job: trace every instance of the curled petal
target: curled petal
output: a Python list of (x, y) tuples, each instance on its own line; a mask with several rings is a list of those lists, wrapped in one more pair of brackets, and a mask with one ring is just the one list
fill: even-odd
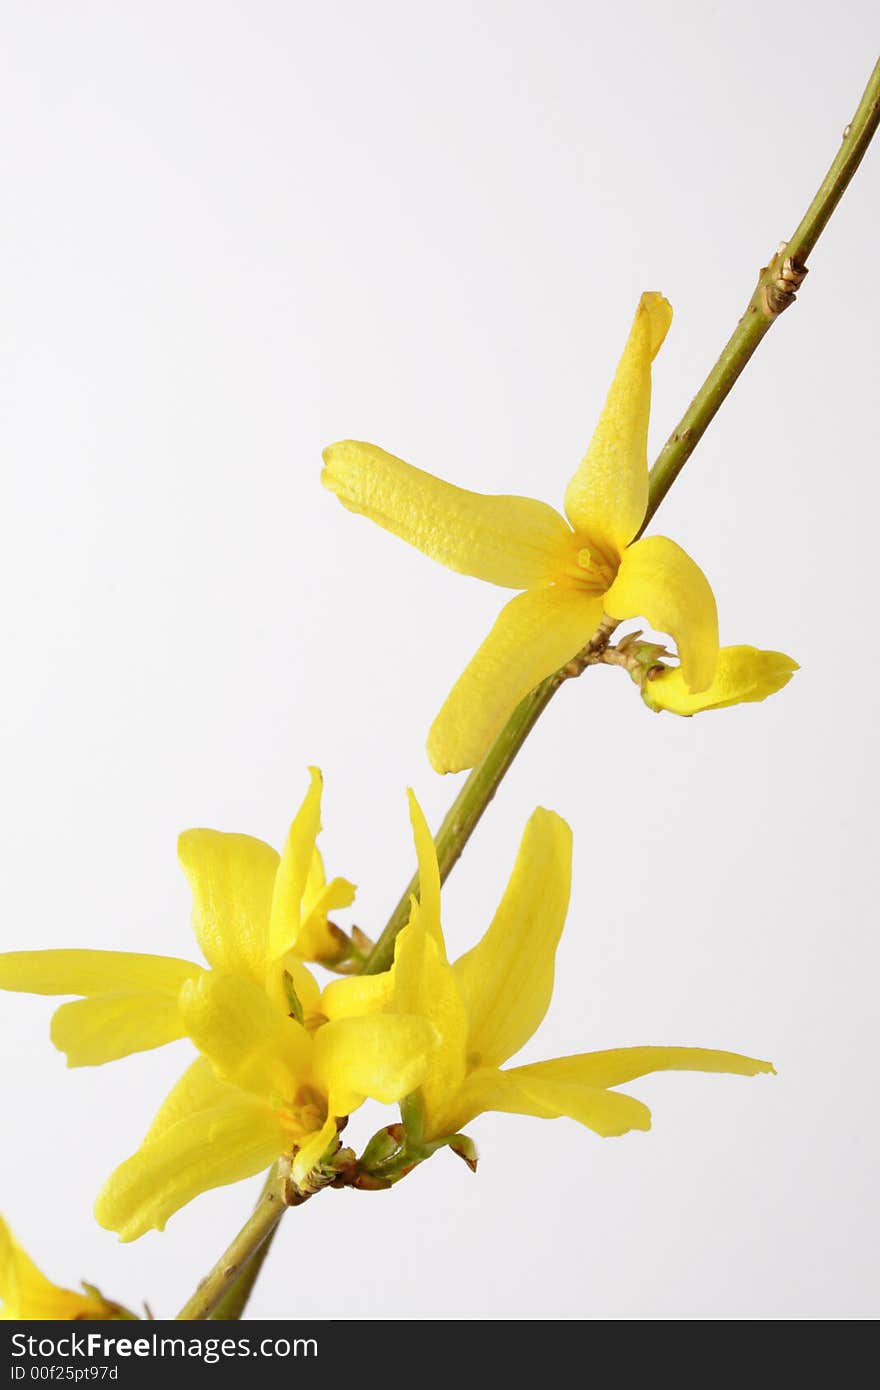
[(325, 449), (322, 481), (350, 511), (363, 515), (451, 569), (505, 587), (524, 589), (551, 582), (563, 567), (571, 544), (571, 531), (561, 516), (547, 504), (523, 497), (485, 495), (458, 488), (408, 464), (374, 445), (346, 440)]
[(717, 608), (712, 590), (703, 572), (681, 547), (663, 536), (648, 536), (626, 549), (616, 578), (604, 598), (606, 613), (619, 620), (644, 617), (655, 630), (672, 635), (676, 643), (684, 681), (692, 692), (706, 691), (714, 678), (719, 653)]
[(295, 949), (302, 958), (312, 961), (333, 961), (339, 956), (340, 942), (327, 919), (330, 912), (350, 906), (354, 901), (356, 894), (355, 886), (344, 878), (336, 877), (330, 883), (326, 882), (321, 854), (315, 849), (302, 906), (301, 924), (296, 939)]
[(655, 677), (645, 682), (642, 693), (646, 704), (655, 711), (665, 710), (683, 716), (690, 716), (703, 711), (725, 708), (738, 703), (762, 701), (787, 685), (799, 664), (781, 652), (759, 650), (750, 646), (731, 646), (720, 649), (715, 675), (707, 689), (695, 695), (687, 688), (681, 668), (666, 668)]

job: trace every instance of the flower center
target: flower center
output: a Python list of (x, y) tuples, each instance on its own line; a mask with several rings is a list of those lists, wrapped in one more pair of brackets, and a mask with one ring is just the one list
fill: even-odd
[(576, 533), (572, 539), (572, 548), (564, 572), (564, 583), (582, 592), (596, 595), (603, 594), (611, 587), (619, 566), (619, 560), (586, 536)]
[(309, 1086), (301, 1086), (292, 1102), (281, 1105), (278, 1111), (282, 1125), (293, 1143), (297, 1143), (302, 1139), (320, 1129), (327, 1118), (326, 1101)]

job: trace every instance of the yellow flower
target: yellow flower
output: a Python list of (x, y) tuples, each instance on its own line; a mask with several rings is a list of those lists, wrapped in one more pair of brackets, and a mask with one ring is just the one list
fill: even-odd
[(38, 1269), (15, 1239), (4, 1220), (0, 1219), (0, 1320), (115, 1320), (133, 1317), (118, 1305), (109, 1302), (94, 1288), (85, 1284), (81, 1293), (54, 1285)]
[(427, 1074), (418, 1092), (424, 1142), (455, 1134), (482, 1112), (492, 1110), (555, 1118), (567, 1115), (605, 1137), (650, 1127), (650, 1111), (640, 1101), (613, 1089), (648, 1073), (664, 1070), (686, 1070), (753, 1075), (774, 1070), (770, 1063), (724, 1051), (677, 1047), (634, 1047), (574, 1055), (502, 1070), (501, 1066), (524, 1046), (539, 1026), (549, 1006), (553, 985), (555, 953), (568, 908), (571, 868), (571, 831), (554, 812), (538, 808), (527, 823), (511, 878), (490, 927), (480, 943), (453, 964), (448, 963), (440, 918), (440, 881), (433, 841), (418, 805), (411, 794), (411, 812), (420, 872), (420, 900), (397, 942), (394, 966), (384, 975), (335, 981), (324, 990), (324, 1012), (339, 1019), (369, 1009), (404, 1010), (430, 1019), (440, 1035), (440, 1043), (430, 1055)]
[[(248, 836), (201, 829), (185, 831), (179, 839), (179, 858), (193, 891), (193, 929), (205, 958), (214, 971), (254, 982), (267, 991), (284, 1014), (290, 1009), (284, 974), (289, 975), (306, 1016), (316, 1011), (320, 989), (301, 960), (338, 957), (339, 945), (326, 914), (352, 903), (354, 886), (339, 877), (327, 884), (315, 840), (320, 830), (321, 774), (313, 767), (309, 790), (292, 824), (281, 856), (266, 843)], [(185, 1037), (186, 1029), (179, 1003), (182, 987), (206, 974), (202, 966), (176, 958), (125, 952), (65, 949), (0, 954), (0, 989), (51, 995), (83, 996), (58, 1008), (52, 1020), (51, 1039), (67, 1056), (68, 1066), (97, 1065)]]
[(619, 621), (639, 616), (676, 640), (684, 682), (692, 693), (704, 691), (712, 684), (718, 653), (717, 611), (713, 594), (703, 572), (675, 542), (657, 535), (635, 541), (645, 516), (648, 499), (647, 433), (651, 392), (651, 364), (666, 335), (673, 311), (661, 294), (644, 293), (593, 439), (565, 494), (566, 519), (544, 502), (521, 497), (481, 495), (450, 485), (369, 444), (346, 441), (326, 449), (323, 482), (350, 511), (363, 514), (453, 570), (524, 592), (505, 605), (491, 632), (451, 692), (428, 734), (428, 754), (437, 772), (459, 771), (477, 763), (520, 700), (585, 646), (606, 614)]
[(680, 668), (665, 668), (656, 675), (645, 680), (642, 689), (643, 700), (654, 711), (666, 710), (682, 716), (689, 716), (707, 710), (718, 709), (745, 702), (759, 702), (782, 689), (799, 667), (793, 659), (780, 652), (759, 650), (749, 645), (721, 647), (715, 675), (707, 689), (697, 694), (688, 690)]
[(338, 1118), (348, 1115), (368, 1096), (385, 1103), (397, 1101), (417, 1087), (426, 1074), (428, 1052), (437, 1039), (434, 1027), (426, 1018), (387, 1014), (347, 1018), (317, 1026), (312, 1033), (293, 1018), (278, 1013), (260, 987), (248, 980), (206, 974), (184, 986), (180, 1001), (187, 1031), (202, 1053), (165, 1100), (140, 1148), (113, 1173), (97, 1199), (95, 1213), (99, 1223), (129, 1241), (152, 1228), (162, 1230), (172, 1213), (204, 1191), (255, 1175), (281, 1156), (293, 1155), (292, 1178), (302, 1187), (317, 1164), (337, 1144)]

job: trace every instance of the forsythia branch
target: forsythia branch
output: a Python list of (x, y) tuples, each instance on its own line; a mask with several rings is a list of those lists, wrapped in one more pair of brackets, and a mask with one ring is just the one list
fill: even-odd
[[(250, 1272), (249, 1266), (273, 1235), (285, 1210), (285, 1196), (290, 1166), (279, 1161), (273, 1166), (258, 1202), (251, 1216), (210, 1272), (199, 1284), (196, 1290), (177, 1315), (177, 1320), (208, 1320), (219, 1303), (239, 1278), (244, 1282)], [(230, 1313), (231, 1317), (240, 1317), (246, 1299), (246, 1295), (240, 1307)], [(250, 1279), (248, 1293), (254, 1281)]]
[[(807, 272), (806, 261), (862, 159), (880, 121), (880, 65), (878, 61), (852, 121), (845, 129), (841, 146), (797, 230), (760, 272), (758, 283), (744, 313), (712, 369), (660, 453), (651, 473), (645, 525), (650, 521), (765, 334), (793, 300)], [(532, 728), (563, 683), (602, 659), (626, 663), (609, 650), (610, 624), (600, 628), (578, 657), (547, 678), (521, 702), (482, 760), (468, 776), (434, 839), (441, 880), (448, 876)], [(259, 1269), (256, 1262), (276, 1229), (285, 1208), (287, 1176), (282, 1164), (275, 1164), (252, 1216), (178, 1315), (182, 1321), (222, 1316), (240, 1317)], [(393, 961), (395, 939), (409, 919), (411, 897), (419, 892), (418, 873), (407, 886), (378, 941), (356, 973), (375, 974), (387, 970)]]
[[(857, 169), (880, 122), (880, 65), (877, 61), (854, 117), (843, 133), (842, 145), (792, 238), (782, 246), (762, 271), (746, 310), (704, 382), (661, 451), (651, 471), (649, 497), (644, 526), (649, 523), (767, 331), (793, 299), (806, 273), (805, 262)], [(581, 673), (590, 662), (577, 660), (551, 675), (521, 702), (480, 764), (469, 774), (435, 837), (442, 882), (448, 876), (532, 728), (565, 680)], [(416, 873), (404, 891), (360, 973), (373, 974), (387, 970), (392, 962), (396, 937), (408, 921), (410, 898), (418, 893), (419, 879)]]

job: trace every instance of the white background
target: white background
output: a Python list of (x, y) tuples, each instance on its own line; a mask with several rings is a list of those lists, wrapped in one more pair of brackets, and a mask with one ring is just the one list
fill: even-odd
[[(326, 772), (324, 847), (329, 868), (360, 883), (357, 922), (376, 932), (412, 869), (403, 788), (413, 783), (436, 825), (460, 779), (435, 777), (422, 751), (430, 718), (507, 595), (446, 571), (344, 510), (318, 484), (321, 446), (353, 434), (473, 489), (533, 494), (556, 504), (588, 440), (641, 289), (664, 290), (677, 314), (655, 374), (654, 453), (723, 344), (768, 256), (795, 225), (839, 143), (879, 47), (873, 3), (803, 4), (791, 25), (761, 4), (393, 3), (56, 3), (6, 5), (2, 92), (4, 477), (2, 497), (2, 946), (77, 945), (192, 954), (187, 889), (174, 857), (177, 830), (200, 823), (281, 840), (314, 761)], [(328, 1193), (287, 1218), (251, 1311), (264, 1316), (587, 1319), (862, 1318), (876, 1313), (876, 818), (877, 225), (880, 220), (880, 150), (872, 150), (815, 254), (801, 300), (766, 341), (657, 518), (710, 573), (726, 640), (783, 647), (804, 669), (774, 701), (687, 721), (647, 714), (622, 673), (601, 669), (563, 691), (533, 735), (445, 892), (447, 936), (458, 952), (483, 932), (534, 804), (555, 807), (575, 828), (576, 880), (551, 1014), (522, 1059), (635, 1043), (710, 1044), (774, 1059), (777, 1079), (660, 1075), (629, 1088), (654, 1108), (654, 1132), (605, 1142), (573, 1125), (490, 1115), (476, 1122), (480, 1175), (442, 1155), (391, 1194)], [(39, 1262), (61, 1283), (85, 1277), (169, 1317), (245, 1215), (253, 1185), (207, 1194), (156, 1234), (125, 1248), (93, 1223), (89, 1206), (107, 1171), (130, 1151), (189, 1054), (185, 1043), (100, 1069), (68, 1072), (47, 1038), (51, 1001), (5, 995), (0, 1020), (5, 1141), (0, 1148), (0, 1206)], [(377, 1108), (351, 1124), (360, 1139), (385, 1120)]]

